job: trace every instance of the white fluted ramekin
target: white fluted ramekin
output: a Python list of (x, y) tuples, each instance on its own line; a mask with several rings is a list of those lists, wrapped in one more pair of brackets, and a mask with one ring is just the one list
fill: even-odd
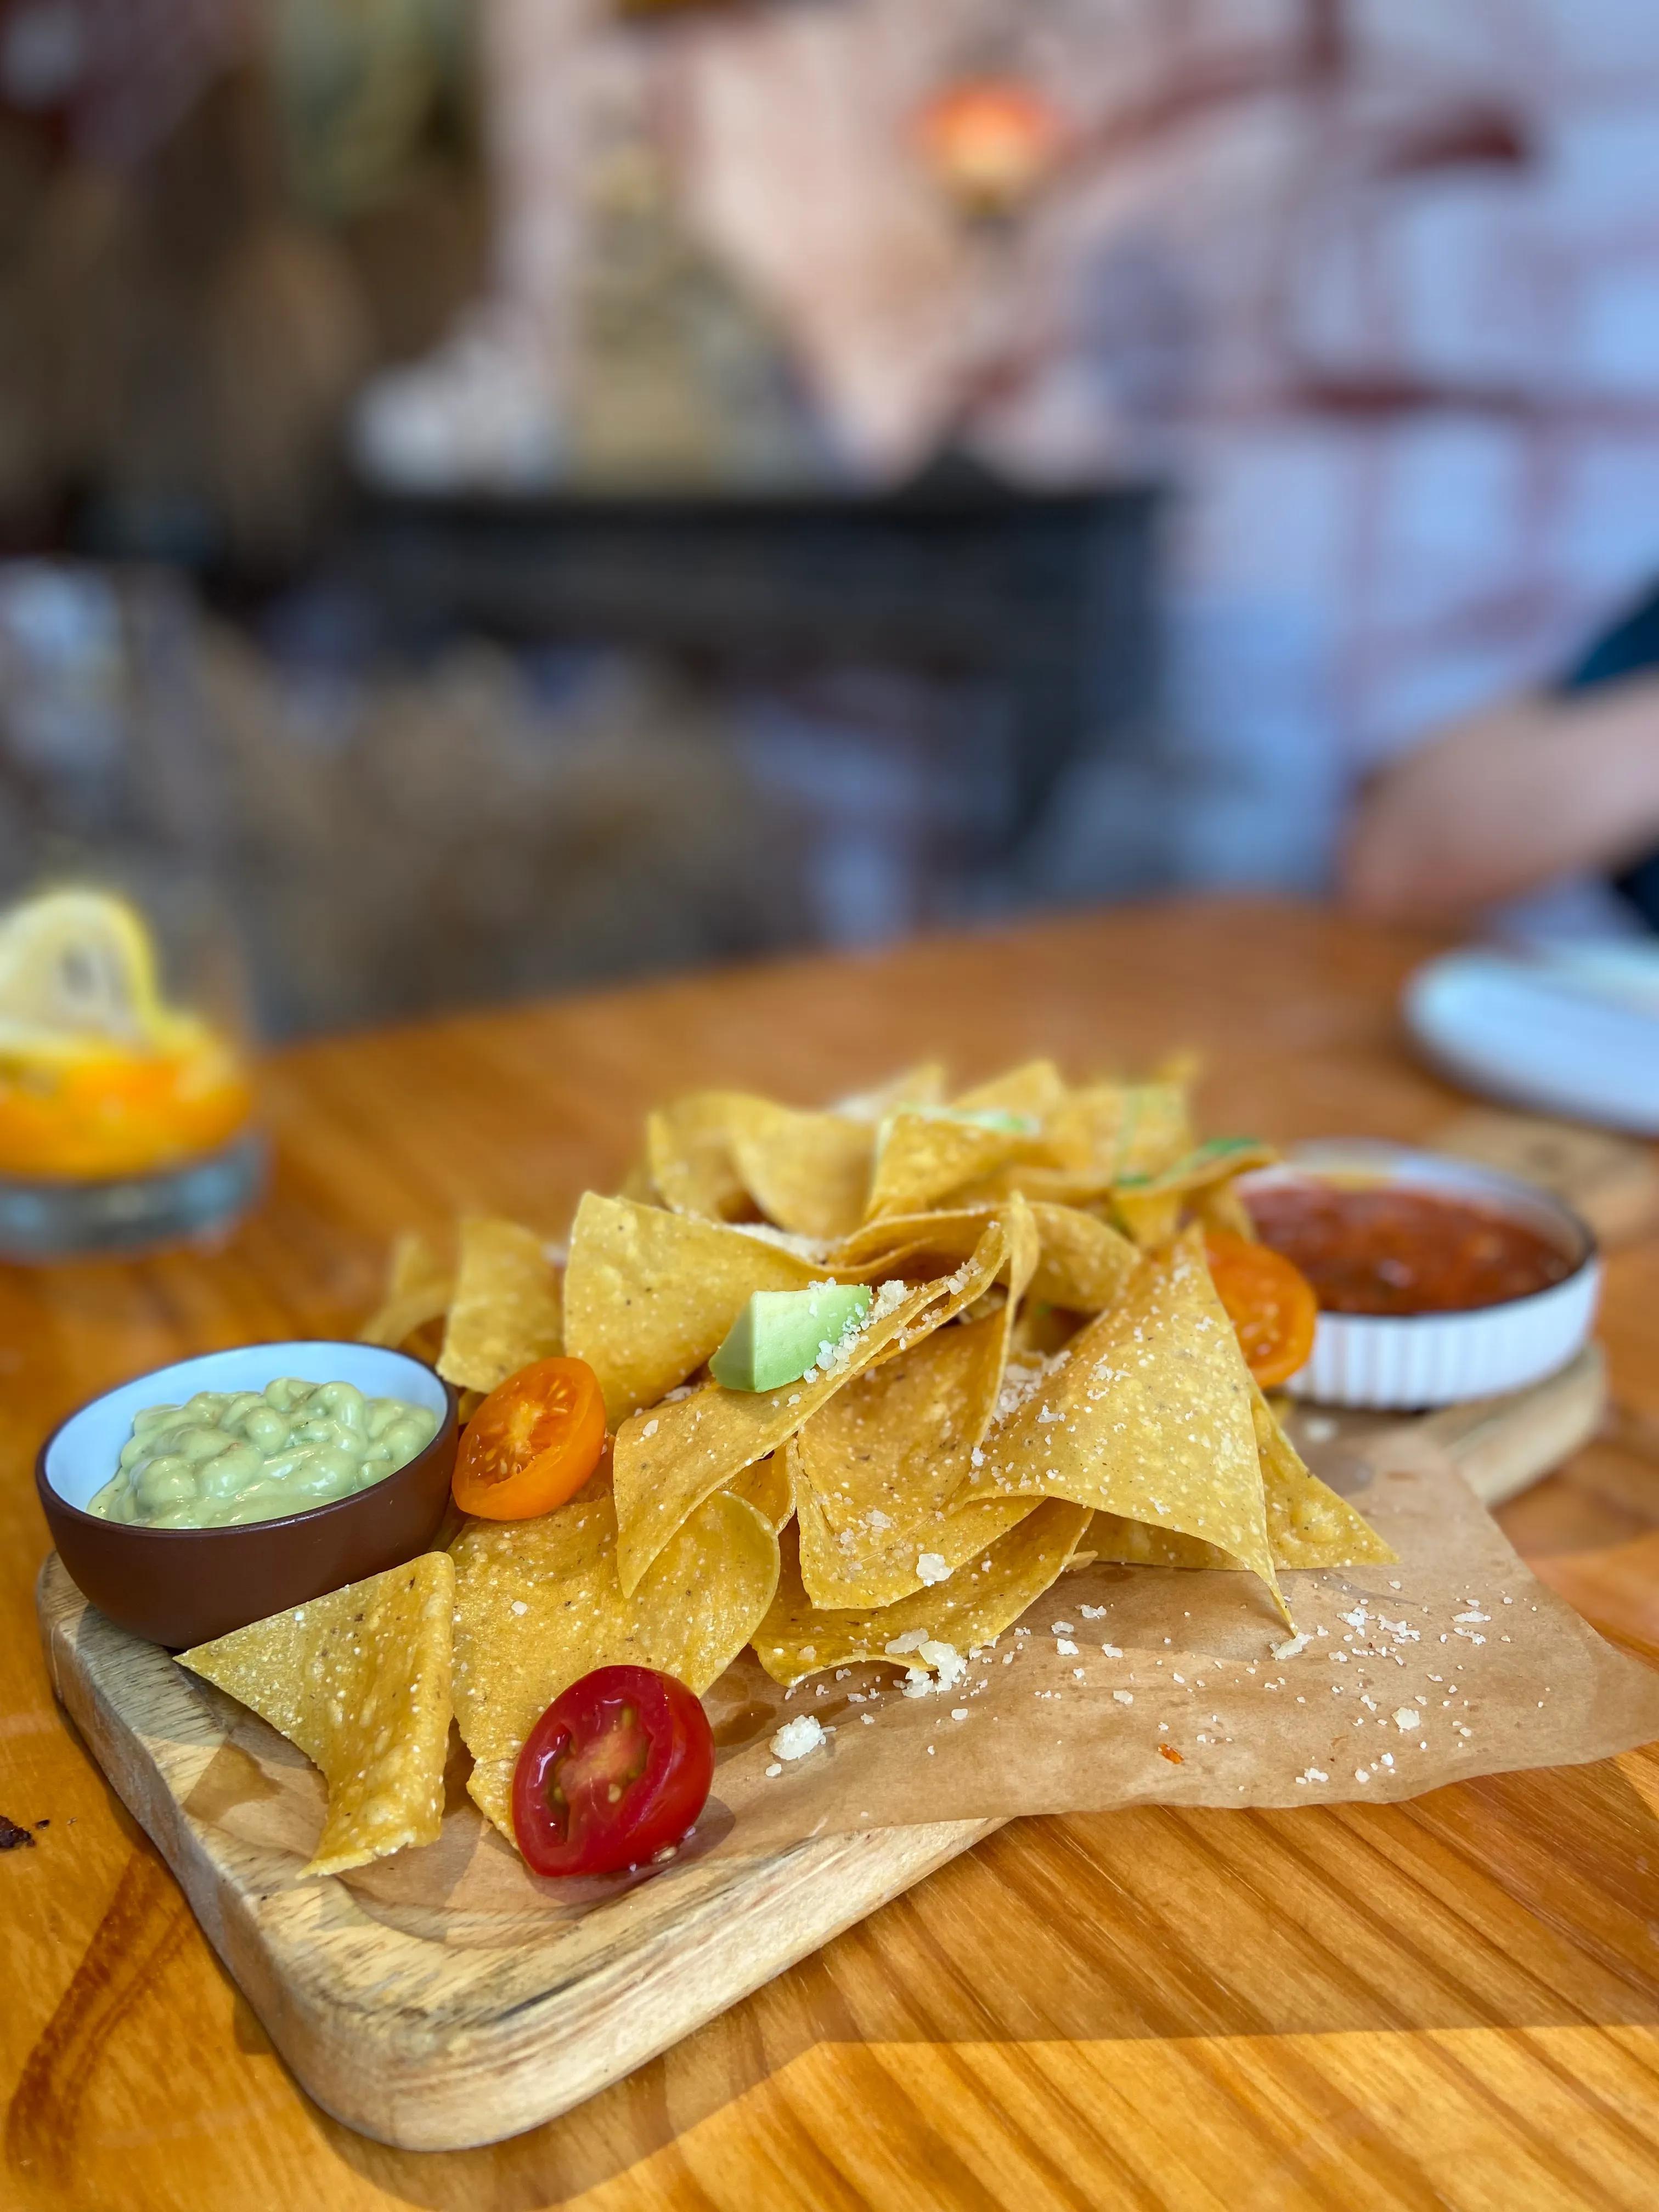
[(1593, 1232), (1572, 1210), (1548, 1193), (1505, 1175), (1449, 1158), (1375, 1140), (1324, 1140), (1296, 1147), (1282, 1164), (1240, 1179), (1240, 1196), (1273, 1182), (1319, 1176), (1342, 1182), (1386, 1183), (1475, 1204), (1507, 1215), (1547, 1239), (1572, 1266), (1565, 1279), (1535, 1294), (1470, 1311), (1401, 1316), (1320, 1312), (1312, 1355), (1285, 1387), (1296, 1397), (1330, 1405), (1395, 1409), (1436, 1407), (1522, 1389), (1566, 1365), (1586, 1344), (1595, 1322), (1601, 1271)]

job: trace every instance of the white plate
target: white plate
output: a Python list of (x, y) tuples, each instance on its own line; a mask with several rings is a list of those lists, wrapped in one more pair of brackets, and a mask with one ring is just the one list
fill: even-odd
[(1540, 1111), (1649, 1136), (1659, 1136), (1659, 1020), (1627, 998), (1583, 988), (1567, 968), (1529, 963), (1487, 951), (1462, 951), (1445, 956), (1416, 971), (1404, 992), (1404, 1018), (1420, 1048), (1447, 1075), (1471, 1089)]

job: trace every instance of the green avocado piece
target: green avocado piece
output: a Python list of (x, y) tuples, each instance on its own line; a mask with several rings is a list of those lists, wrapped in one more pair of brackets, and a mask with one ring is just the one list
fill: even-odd
[(799, 1379), (868, 1313), (873, 1297), (867, 1285), (825, 1282), (797, 1292), (754, 1292), (708, 1365), (715, 1380), (727, 1389), (761, 1393)]

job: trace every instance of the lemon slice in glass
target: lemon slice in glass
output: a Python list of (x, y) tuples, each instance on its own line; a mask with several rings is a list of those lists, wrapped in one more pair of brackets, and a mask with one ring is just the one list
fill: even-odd
[(92, 1044), (151, 1048), (162, 1043), (169, 1024), (159, 996), (155, 952), (145, 923), (129, 902), (110, 893), (83, 888), (64, 888), (27, 901), (0, 920), (0, 1053), (47, 1060), (78, 1056)]

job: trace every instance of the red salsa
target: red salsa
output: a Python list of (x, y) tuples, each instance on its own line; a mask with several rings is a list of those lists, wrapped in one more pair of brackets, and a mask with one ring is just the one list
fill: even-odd
[(1462, 1200), (1386, 1184), (1346, 1185), (1312, 1177), (1266, 1184), (1243, 1194), (1261, 1240), (1290, 1259), (1312, 1284), (1321, 1309), (1333, 1312), (1395, 1316), (1472, 1310), (1533, 1295), (1566, 1278), (1575, 1265), (1536, 1231), (1515, 1219)]

